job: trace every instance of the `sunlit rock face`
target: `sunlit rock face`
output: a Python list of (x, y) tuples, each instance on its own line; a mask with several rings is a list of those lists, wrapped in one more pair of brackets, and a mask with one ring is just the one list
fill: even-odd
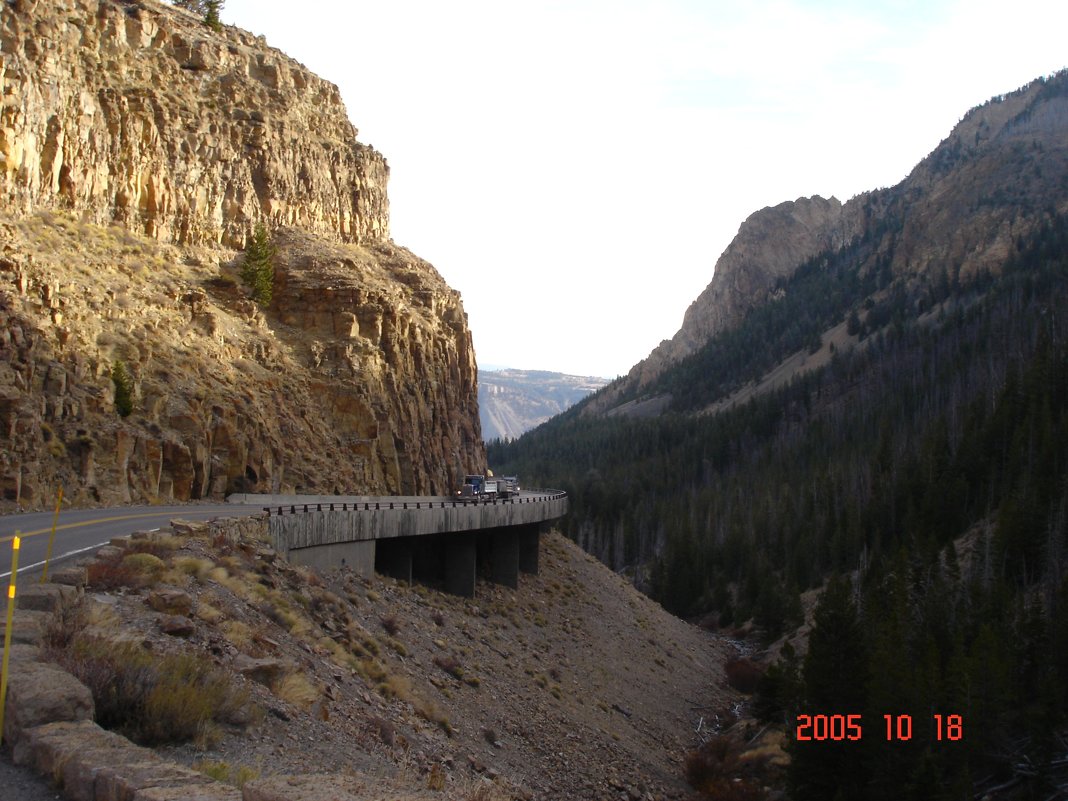
[(358, 142), (336, 87), (247, 32), (229, 27), (216, 34), (189, 13), (155, 2), (128, 3), (93, 0), (29, 0), (5, 6), (0, 34), (3, 50), (0, 87), (4, 100), (0, 113), (0, 192), (6, 207), (27, 211), (47, 204), (85, 212), (96, 223), (119, 222), (140, 233), (169, 243), (242, 245), (254, 222), (289, 226), (348, 242), (388, 238), (387, 164), (381, 154)]
[[(382, 155), (357, 141), (336, 87), (246, 32), (229, 27), (216, 34), (184, 11), (151, 1), (45, 0), (4, 4), (0, 27), (0, 506), (46, 507), (62, 483), (66, 496), (80, 503), (179, 500), (221, 496), (232, 491), (439, 494), (456, 487), (462, 474), (485, 468), (478, 415), (476, 363), (462, 302), (431, 265), (389, 240), (387, 166)], [(274, 299), (266, 309), (253, 304), (238, 277), (242, 247), (258, 222), (271, 229), (275, 248)], [(132, 377), (133, 413), (119, 416), (111, 370), (120, 361)]]

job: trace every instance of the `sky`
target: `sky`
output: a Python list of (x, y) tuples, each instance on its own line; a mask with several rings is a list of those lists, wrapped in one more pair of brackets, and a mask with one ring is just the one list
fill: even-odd
[(610, 378), (623, 374), (679, 329), (686, 309), (710, 282), (716, 261), (747, 217), (761, 208), (812, 195), (847, 199), (868, 190), (895, 185), (945, 137), (970, 108), (1068, 66), (1068, 4), (1060, 0), (874, 0), (865, 3), (842, 0), (523, 0), (348, 0), (226, 0), (222, 20), (259, 35), (338, 87), (361, 140), (383, 153), (390, 166), (391, 233), (394, 241), (432, 263), (463, 299), (480, 366), (546, 370)]

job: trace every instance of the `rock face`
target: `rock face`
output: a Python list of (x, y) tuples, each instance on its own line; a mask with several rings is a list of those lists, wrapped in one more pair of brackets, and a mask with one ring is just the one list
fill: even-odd
[(1020, 236), (1028, 233), (1053, 211), (1068, 211), (1063, 175), (1068, 174), (1068, 72), (1061, 72), (971, 110), (944, 141), (897, 186), (858, 195), (842, 205), (837, 199), (804, 198), (759, 211), (748, 218), (716, 264), (711, 282), (687, 310), (681, 330), (588, 404), (583, 412), (593, 414), (644, 408), (641, 397), (655, 393), (649, 388), (666, 369), (705, 345), (714, 335), (737, 326), (749, 311), (774, 296), (777, 281), (792, 274), (809, 259), (862, 239), (875, 243), (872, 260), (856, 266), (858, 270), (890, 269), (896, 275), (967, 276), (982, 270), (998, 271)]
[(272, 227), (286, 225), (352, 242), (388, 238), (387, 164), (380, 154), (356, 141), (357, 132), (347, 117), (337, 88), (248, 33), (231, 28), (215, 33), (190, 14), (149, 0), (133, 3), (108, 0), (27, 0), (5, 5), (0, 34), (4, 61), (0, 71), (0, 197), (6, 207), (24, 212), (46, 205), (72, 209), (101, 224), (116, 222), (161, 241), (241, 247), (254, 223), (262, 220)]
[[(63, 0), (6, 4), (0, 22), (0, 198), (0, 502), (41, 509), (61, 485), (74, 503), (188, 500), (236, 491), (442, 494), (457, 486), (460, 475), (485, 468), (477, 404), (477, 367), (461, 299), (429, 264), (388, 240), (387, 166), (380, 155), (357, 142), (336, 88), (252, 36), (232, 28), (216, 34), (181, 10), (153, 1)], [(276, 249), (274, 301), (266, 310), (253, 303), (239, 281), (240, 247), (259, 221), (270, 227)], [(134, 412), (123, 419), (115, 408), (111, 369), (120, 360), (133, 378)]]
[(660, 372), (664, 364), (677, 361), (691, 353), (719, 332), (738, 325), (749, 310), (767, 298), (777, 280), (792, 273), (801, 262), (829, 248), (840, 247), (858, 233), (855, 223), (843, 214), (842, 205), (837, 199), (814, 196), (785, 203), (753, 213), (741, 226), (737, 235), (716, 263), (713, 280), (687, 310), (680, 331), (671, 339), (660, 344), (640, 367), (638, 378), (642, 385)]

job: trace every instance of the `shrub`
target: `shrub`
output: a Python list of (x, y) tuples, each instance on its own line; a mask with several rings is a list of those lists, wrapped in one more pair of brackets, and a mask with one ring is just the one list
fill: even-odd
[(396, 741), (396, 731), (394, 725), (387, 720), (378, 716), (371, 716), (370, 723), (380, 740), (386, 745), (392, 747)]
[(763, 668), (749, 659), (744, 657), (732, 659), (725, 664), (725, 671), (729, 685), (740, 692), (747, 694), (751, 694), (755, 692), (763, 674)]
[(152, 573), (147, 573), (142, 572), (145, 566), (140, 560), (126, 561), (132, 554), (123, 554), (104, 559), (97, 559), (89, 563), (87, 567), (87, 585), (95, 589), (111, 590), (122, 587), (137, 588), (145, 586), (151, 582)]
[(686, 756), (685, 773), (688, 783), (703, 796), (721, 801), (757, 801), (766, 797), (759, 784), (746, 774), (755, 765), (748, 765), (740, 759), (741, 750), (738, 744), (726, 736), (716, 736)]
[(242, 718), (250, 700), (247, 691), (233, 687), (229, 675), (217, 669), (208, 659), (190, 654), (155, 654), (131, 643), (121, 643), (81, 634), (70, 642), (67, 648), (53, 653), (52, 657), (90, 689), (96, 706), (96, 720), (101, 726), (118, 731), (136, 742), (148, 746), (185, 742), (204, 737), (216, 722), (231, 722)]
[(68, 647), (78, 634), (88, 626), (90, 621), (87, 603), (83, 594), (79, 593), (75, 595), (62, 596), (44, 630), (42, 644), (48, 653), (60, 652)]
[(447, 673), (451, 675), (458, 680), (462, 680), (464, 675), (464, 671), (458, 660), (452, 655), (447, 654), (445, 655), (438, 655), (434, 656), (433, 663)]
[(433, 791), (440, 792), (445, 789), (446, 777), (445, 771), (439, 763), (434, 763), (431, 768), (427, 780), (427, 789)]

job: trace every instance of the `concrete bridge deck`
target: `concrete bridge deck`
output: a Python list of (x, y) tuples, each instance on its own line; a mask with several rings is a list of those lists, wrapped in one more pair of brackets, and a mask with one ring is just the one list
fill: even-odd
[(242, 495), (230, 496), (229, 502), (259, 505), (270, 513), (269, 528), (274, 547), (290, 561), (324, 569), (346, 566), (368, 578), (376, 571), (410, 581), (415, 577), (443, 578), (447, 591), (471, 597), (480, 566), (493, 582), (516, 587), (519, 572), (538, 573), (538, 550), (542, 526), (567, 514), (568, 500), (565, 493), (549, 490), (533, 490), (512, 498), (474, 502), (452, 497), (397, 497)]

